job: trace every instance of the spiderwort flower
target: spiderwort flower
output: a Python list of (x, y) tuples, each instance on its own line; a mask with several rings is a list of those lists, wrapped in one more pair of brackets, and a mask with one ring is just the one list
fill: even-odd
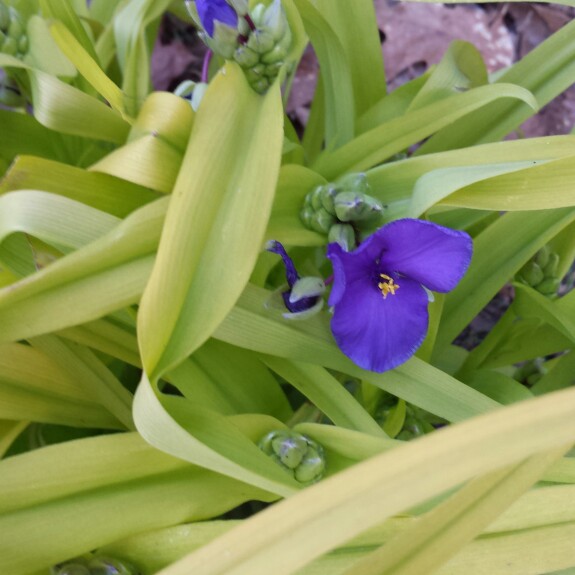
[(336, 341), (341, 350), (360, 367), (377, 372), (393, 369), (410, 358), (425, 339), (428, 326), (428, 294), (425, 288), (439, 292), (448, 292), (454, 288), (467, 270), (472, 254), (472, 240), (466, 233), (449, 229), (430, 222), (412, 219), (400, 219), (387, 224), (370, 236), (353, 252), (345, 252), (336, 242), (329, 245), (327, 255), (333, 264), (334, 281), (328, 304), (334, 308), (331, 328)]
[(288, 319), (304, 319), (318, 312), (323, 307), (323, 299), (321, 296), (325, 291), (325, 283), (321, 278), (313, 277), (306, 277), (300, 278), (293, 262), (280, 242), (273, 240), (266, 245), (267, 251), (280, 255), (283, 261), (286, 271), (286, 279), (289, 286), (287, 290), (282, 291), (282, 298), (285, 306), (289, 313), (283, 313), (284, 317)]
[(203, 28), (210, 37), (214, 37), (215, 24), (219, 22), (232, 28), (236, 28), (238, 24), (238, 16), (233, 7), (224, 0), (196, 0), (196, 6), (199, 18)]

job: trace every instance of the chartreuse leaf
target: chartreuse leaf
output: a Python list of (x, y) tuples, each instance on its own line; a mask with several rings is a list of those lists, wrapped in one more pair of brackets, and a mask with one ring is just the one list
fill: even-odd
[(172, 0), (128, 0), (115, 15), (113, 22), (114, 34), (118, 60), (123, 74), (122, 89), (126, 97), (126, 110), (133, 116), (137, 115), (140, 106), (150, 91), (150, 58), (154, 40), (154, 33), (150, 33), (148, 26), (155, 32), (153, 25), (171, 4)]
[(110, 105), (115, 110), (125, 117), (124, 102), (124, 97), (121, 91), (104, 72), (95, 58), (95, 52), (89, 53), (67, 27), (60, 22), (56, 22), (51, 25), (51, 32), (63, 53), (72, 61), (74, 65), (86, 80)]
[(57, 332), (57, 335), (106, 354), (111, 357), (120, 359), (130, 365), (141, 367), (141, 363), (138, 351), (137, 341), (134, 333), (129, 332), (109, 319), (104, 319), (91, 322), (75, 327), (71, 327)]
[(519, 162), (515, 164), (484, 166), (475, 169), (469, 168), (444, 169), (431, 172), (419, 180), (414, 191), (412, 213), (418, 215), (434, 204), (469, 208), (507, 211), (548, 209), (566, 207), (575, 205), (575, 170), (573, 166), (573, 156), (539, 164), (537, 161)]
[(50, 358), (43, 353), (25, 345), (13, 343), (0, 345), (0, 418), (17, 421), (28, 420), (80, 427), (87, 427), (121, 429), (123, 424), (105, 410), (91, 394), (87, 394), (84, 388), (69, 373), (62, 369)]
[[(491, 187), (488, 188), (488, 192), (477, 201), (477, 194), (467, 194), (468, 203), (464, 201), (466, 207), (474, 207), (474, 203), (481, 205), (483, 209), (497, 209), (498, 199), (500, 204), (513, 205), (517, 209), (521, 209), (523, 187), (513, 194), (513, 190), (503, 189), (497, 186), (498, 176), (505, 175), (519, 171), (528, 171), (538, 162), (534, 160), (520, 162), (438, 169), (427, 173), (418, 180), (413, 191), (409, 213), (409, 217), (418, 217), (436, 205), (462, 205), (456, 201), (451, 202), (458, 190), (464, 190), (464, 198), (466, 190), (475, 188), (474, 184), (488, 182), (495, 188), (494, 197), (491, 201)], [(565, 207), (564, 205), (548, 207)]]
[(72, 78), (76, 76), (77, 72), (75, 67), (63, 53), (58, 46), (51, 35), (49, 25), (45, 19), (35, 14), (31, 16), (27, 23), (27, 31), (29, 39), (29, 50), (25, 57), (25, 62), (33, 67), (55, 76)]
[(140, 306), (138, 321), (138, 332), (143, 362), (147, 373), (154, 379), (189, 355), (205, 341), (233, 306), (247, 282), (258, 255), (271, 209), (281, 159), (282, 129), (281, 99), (278, 85), (274, 85), (264, 97), (255, 94), (248, 85), (240, 68), (234, 64), (228, 64), (212, 82), (202, 102), (169, 206), (156, 261)]
[(437, 338), (436, 350), (445, 348), (487, 303), (500, 288), (535, 252), (575, 219), (575, 210), (568, 208), (530, 212), (514, 212), (506, 214), (480, 234), (474, 241), (474, 252), (471, 264), (466, 274), (455, 290), (446, 296), (444, 311)]
[(176, 179), (193, 125), (194, 113), (188, 102), (170, 93), (154, 92), (146, 99), (131, 130), (126, 144), (107, 155), (89, 169), (94, 171), (103, 172), (164, 193), (171, 192)]
[(48, 17), (52, 18), (61, 22), (69, 31), (83, 49), (92, 59), (96, 59), (96, 55), (92, 41), (83, 25), (81, 20), (74, 10), (70, 2), (62, 2), (58, 0), (39, 0), (42, 8), (42, 12)]
[(22, 276), (35, 272), (35, 263), (31, 257), (31, 251), (29, 241), (22, 237), (11, 235), (19, 232), (26, 233), (43, 241), (59, 250), (66, 252), (84, 245), (98, 238), (117, 224), (117, 218), (69, 199), (45, 192), (23, 190), (0, 196), (0, 260), (13, 271)]
[(84, 390), (87, 397), (91, 397), (97, 401), (112, 414), (128, 429), (133, 430), (134, 426), (131, 413), (132, 403), (132, 395), (92, 351), (78, 344), (64, 341), (54, 335), (46, 335), (29, 340), (33, 347), (40, 350), (55, 361), (61, 368), (78, 381), (80, 388)]
[(268, 573), (272, 564), (275, 575), (288, 575), (296, 572), (314, 559), (401, 511), (412, 507), (457, 486), (471, 478), (512, 465), (542, 451), (555, 449), (575, 441), (575, 390), (571, 389), (513, 405), (447, 428), (371, 458), (321, 482), (265, 510), (188, 556), (161, 571), (159, 575), (176, 575), (192, 573), (199, 575), (256, 575)]
[(29, 421), (22, 421), (0, 420), (0, 460), (3, 457), (14, 441), (26, 428), (29, 425)]
[(477, 535), (536, 482), (550, 465), (562, 456), (569, 447), (563, 447), (546, 453), (533, 456), (525, 461), (507, 468), (489, 473), (471, 481), (457, 493), (428, 513), (412, 526), (410, 526), (398, 536), (345, 571), (343, 575), (416, 575), (426, 571), (431, 572), (443, 564), (454, 554)]
[(131, 535), (219, 515), (249, 499), (271, 500), (267, 493), (237, 481), (188, 464), (158, 451), (147, 445), (136, 433), (124, 433), (67, 442), (0, 461), (0, 529), (4, 535), (0, 541), (0, 570), (11, 575), (28, 575), (32, 570), (43, 569)]
[(20, 191), (7, 193), (0, 196), (0, 242), (11, 233), (20, 231), (30, 234), (54, 246), (64, 250), (76, 249), (93, 241), (111, 230), (119, 223), (119, 219), (109, 214), (88, 206), (83, 203), (47, 192), (30, 190), (18, 190)]
[[(330, 0), (320, 0), (315, 2), (315, 6), (332, 27), (343, 47), (349, 67), (349, 72), (353, 88), (353, 98), (355, 105), (355, 115), (359, 116), (375, 104), (384, 96), (386, 91), (385, 76), (381, 47), (374, 6), (372, 0), (357, 0), (353, 3), (347, 2), (334, 2)], [(336, 78), (340, 87), (343, 78)], [(314, 37), (312, 41), (315, 47)], [(330, 51), (332, 46), (330, 41)]]
[(147, 203), (157, 199), (159, 195), (146, 188), (137, 185), (122, 179), (101, 173), (93, 172), (74, 167), (63, 163), (46, 160), (41, 158), (21, 155), (17, 157), (0, 183), (0, 194), (16, 190), (40, 190), (68, 198), (121, 218)]
[(264, 356), (263, 361), (274, 371), (302, 393), (336, 425), (346, 428), (353, 429), (377, 436), (385, 436), (383, 430), (343, 386), (326, 370), (321, 367), (287, 360), (272, 356)]
[(0, 341), (14, 341), (61, 329), (96, 319), (138, 301), (149, 276), (160, 235), (167, 205), (167, 198), (162, 198), (137, 210), (104, 236), (16, 284), (0, 290)]
[(478, 370), (473, 375), (466, 383), (473, 388), (505, 405), (531, 398), (534, 396), (529, 389), (517, 381), (508, 376), (498, 372), (489, 370)]
[(387, 203), (395, 201), (409, 201), (414, 188), (422, 177), (433, 174), (437, 170), (456, 170), (460, 168), (470, 169), (472, 173), (476, 167), (501, 164), (517, 165), (521, 162), (540, 162), (568, 157), (575, 155), (575, 136), (555, 136), (546, 138), (535, 138), (513, 141), (507, 141), (450, 151), (414, 157), (404, 160), (388, 163), (368, 171), (367, 176), (374, 193)]
[(9, 163), (18, 155), (28, 154), (54, 160), (69, 161), (74, 157), (70, 149), (75, 146), (77, 150), (79, 143), (76, 138), (64, 135), (43, 126), (34, 118), (28, 115), (6, 110), (0, 110), (0, 123), (2, 127), (2, 138), (0, 138), (0, 156)]
[(450, 96), (457, 92), (468, 90), (488, 83), (487, 71), (480, 52), (471, 43), (460, 41), (454, 41), (450, 45), (439, 64), (433, 69), (424, 85), (409, 105), (409, 112)]
[[(169, 374), (170, 382), (177, 386), (184, 395), (194, 401), (198, 401), (198, 394), (218, 395), (218, 407), (225, 405), (224, 410), (217, 409), (222, 413), (230, 414), (245, 413), (259, 413), (271, 415), (281, 420), (288, 419), (292, 414), (292, 410), (277, 380), (254, 353), (224, 343), (211, 338), (201, 347), (190, 358)], [(210, 384), (203, 386), (200, 379), (207, 379)], [(224, 356), (226, 361), (221, 361)]]
[(564, 315), (558, 305), (547, 298), (529, 286), (515, 282), (514, 286), (516, 295), (514, 303), (516, 313), (521, 317), (530, 318), (534, 317), (540, 319), (549, 324), (565, 336), (571, 340), (572, 345), (575, 345), (575, 323), (571, 316)]
[(411, 104), (414, 100), (429, 78), (429, 73), (426, 73), (400, 86), (382, 98), (361, 116), (357, 122), (356, 133), (361, 134), (372, 129), (378, 125), (389, 121), (406, 113)]
[(293, 0), (302, 18), (305, 28), (320, 62), (325, 101), (325, 140), (327, 148), (332, 149), (350, 141), (354, 135), (354, 126), (355, 110), (352, 80), (349, 61), (343, 46), (335, 30), (317, 7), (308, 0)]
[(124, 142), (128, 134), (130, 125), (118, 114), (101, 101), (62, 81), (55, 77), (41, 71), (29, 67), (15, 58), (5, 55), (0, 55), (0, 67), (27, 69), (31, 82), (35, 118), (44, 126), (63, 133), (108, 141), (119, 144)]
[[(570, 40), (575, 29), (575, 22), (570, 22), (541, 43), (497, 79), (496, 85), (504, 83), (524, 87), (534, 95), (540, 107), (544, 106), (570, 86), (575, 72), (575, 45)], [(521, 102), (508, 100), (494, 102), (447, 127), (427, 142), (417, 151), (415, 155), (426, 154), (488, 142), (500, 140), (507, 134), (516, 129), (528, 118), (534, 114), (534, 110)]]
[(329, 180), (333, 180), (345, 172), (364, 170), (384, 161), (399, 152), (429, 136), (450, 123), (491, 102), (503, 98), (519, 99), (535, 109), (538, 105), (529, 91), (511, 84), (499, 84), (479, 87), (441, 100), (380, 125), (356, 138), (352, 141), (333, 152), (326, 150), (317, 160), (312, 167)]

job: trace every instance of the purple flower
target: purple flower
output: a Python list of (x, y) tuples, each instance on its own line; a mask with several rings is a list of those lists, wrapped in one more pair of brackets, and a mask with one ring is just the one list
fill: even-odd
[(224, 0), (196, 0), (196, 6), (202, 26), (210, 37), (214, 36), (215, 23), (220, 22), (233, 28), (237, 28), (238, 18), (236, 11)]
[(345, 252), (338, 244), (330, 243), (327, 254), (333, 265), (334, 281), (328, 304), (334, 307), (331, 328), (336, 341), (341, 350), (360, 367), (377, 372), (393, 369), (410, 358), (425, 339), (428, 326), (428, 295), (423, 286), (433, 291), (447, 292), (453, 289), (465, 274), (472, 256), (472, 240), (465, 232), (457, 231), (425, 221), (413, 219), (400, 219), (385, 225), (368, 238), (353, 252)]

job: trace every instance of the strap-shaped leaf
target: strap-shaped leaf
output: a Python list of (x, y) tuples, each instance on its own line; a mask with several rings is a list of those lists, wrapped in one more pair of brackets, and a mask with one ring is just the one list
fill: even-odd
[(510, 98), (519, 100), (533, 108), (537, 108), (537, 103), (530, 92), (520, 87), (510, 84), (498, 84), (478, 87), (467, 92), (455, 95), (433, 103), (385, 123), (365, 133), (333, 152), (327, 151), (320, 156), (312, 167), (329, 180), (334, 179), (346, 172), (364, 170), (380, 163), (411, 145), (420, 141), (446, 126), (493, 101), (503, 98)]
[(264, 98), (252, 91), (238, 66), (230, 64), (214, 79), (202, 102), (168, 209), (155, 265), (141, 303), (138, 330), (144, 366), (152, 379), (179, 363), (205, 341), (229, 312), (245, 287), (257, 258), (271, 209), (280, 163), (282, 144), (282, 122), (281, 99), (278, 85), (274, 85)]

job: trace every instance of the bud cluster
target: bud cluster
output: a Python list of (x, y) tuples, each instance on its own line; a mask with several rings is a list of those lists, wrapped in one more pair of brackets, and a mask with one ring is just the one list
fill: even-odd
[(280, 0), (273, 0), (268, 4), (259, 3), (250, 11), (247, 0), (196, 0), (194, 6), (187, 0), (186, 4), (191, 15), (202, 28), (200, 35), (205, 44), (216, 54), (226, 59), (236, 61), (244, 70), (249, 83), (256, 92), (263, 93), (270, 87), (284, 65), (292, 43), (292, 35), (285, 12)]
[(294, 477), (300, 483), (306, 485), (317, 482), (323, 475), (326, 465), (325, 455), (322, 446), (303, 434), (287, 430), (277, 430), (269, 433), (259, 442), (259, 448)]
[(358, 232), (376, 227), (380, 224), (384, 208), (380, 201), (370, 195), (371, 191), (366, 175), (362, 173), (348, 175), (337, 183), (330, 183), (319, 186), (306, 195), (300, 217), (305, 226), (317, 232), (328, 234), (328, 241), (340, 244), (343, 249), (349, 251), (355, 247)]
[(0, 52), (9, 55), (19, 58), (21, 58), (28, 52), (28, 39), (25, 22), (19, 12), (12, 6), (8, 6), (0, 0)]
[(557, 275), (559, 260), (559, 256), (547, 245), (538, 251), (516, 275), (516, 280), (532, 287), (545, 296), (552, 297), (556, 295), (560, 283), (560, 279)]
[(52, 575), (139, 575), (139, 572), (127, 564), (116, 559), (108, 557), (93, 555), (88, 555), (83, 557), (79, 557), (68, 562), (52, 568)]

